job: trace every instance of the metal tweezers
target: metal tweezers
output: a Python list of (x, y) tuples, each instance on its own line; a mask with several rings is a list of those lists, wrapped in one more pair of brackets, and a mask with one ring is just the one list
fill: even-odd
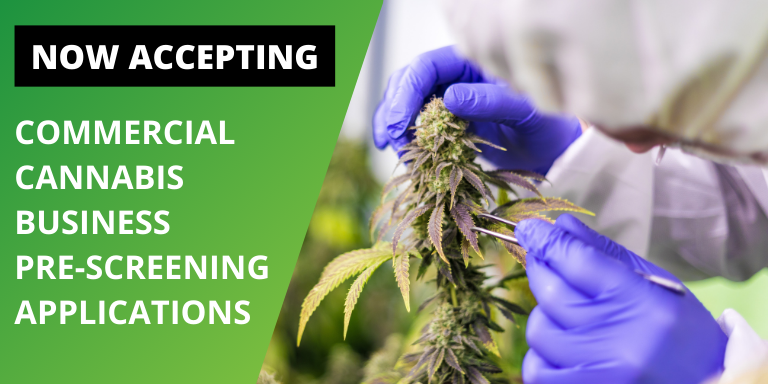
[[(686, 295), (686, 289), (683, 284), (677, 282), (670, 279), (655, 275), (651, 275), (639, 270), (634, 270), (638, 275), (651, 282), (678, 294), (682, 295)], [(518, 241), (515, 237), (503, 234), (480, 227), (472, 227), (471, 231), (482, 233), (513, 244), (519, 245)], [(481, 213), (476, 216), (488, 220), (494, 221), (514, 227), (516, 227), (517, 223), (491, 214)]]

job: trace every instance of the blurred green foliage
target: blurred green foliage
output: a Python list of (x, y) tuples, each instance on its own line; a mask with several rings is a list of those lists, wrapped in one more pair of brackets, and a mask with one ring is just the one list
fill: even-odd
[(407, 332), (415, 316), (405, 311), (399, 289), (393, 280), (391, 262), (381, 267), (384, 272), (373, 275), (352, 317), (346, 343), (342, 337), (344, 301), (350, 282), (328, 295), (320, 306), (307, 327), (300, 348), (295, 347), (301, 303), (320, 275), (324, 266), (339, 254), (352, 250), (372, 246), (368, 234), (368, 220), (371, 212), (379, 202), (381, 187), (374, 179), (369, 169), (367, 149), (363, 143), (340, 139), (336, 147), (317, 202), (301, 252), (281, 311), (264, 365), (275, 372), (280, 382), (295, 384), (333, 384), (356, 383), (363, 379), (363, 364), (375, 351), (384, 346), (389, 334)]

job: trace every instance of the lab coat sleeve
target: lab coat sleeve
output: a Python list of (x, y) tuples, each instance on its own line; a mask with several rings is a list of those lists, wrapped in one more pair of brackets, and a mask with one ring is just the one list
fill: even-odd
[[(732, 384), (761, 383), (759, 375), (764, 379), (768, 365), (768, 341), (762, 340), (739, 313), (732, 309), (726, 309), (717, 321), (724, 333), (728, 336), (724, 364), (724, 372), (717, 382), (721, 384)], [(754, 381), (749, 380), (749, 376), (755, 377)]]

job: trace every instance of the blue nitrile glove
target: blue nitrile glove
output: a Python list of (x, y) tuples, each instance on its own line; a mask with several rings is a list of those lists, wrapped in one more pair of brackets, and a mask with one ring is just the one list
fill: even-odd
[(528, 322), (526, 334), (530, 347), (523, 364), (523, 380), (527, 384), (576, 383), (652, 383), (699, 384), (722, 371), (727, 338), (711, 315), (689, 290), (683, 296), (648, 281), (632, 270), (638, 270), (678, 281), (674, 276), (590, 229), (571, 215), (562, 215), (554, 225), (535, 219), (522, 221), (515, 230), (521, 245), (527, 250), (527, 272), (531, 289), (539, 304), (532, 312)]
[(390, 78), (383, 98), (374, 114), (373, 123), (374, 142), (380, 150), (390, 144), (396, 152), (413, 138), (413, 132), (406, 129), (413, 125), (422, 107), (432, 96), (443, 97), (446, 107), (457, 116), (471, 121), (470, 128), (481, 137), (505, 148), (507, 152), (484, 146), (479, 147), (483, 150), (482, 156), (498, 167), (506, 169), (524, 169), (546, 174), (552, 164), (581, 133), (581, 125), (577, 118), (542, 114), (537, 112), (527, 98), (512, 91), (502, 82), (488, 76), (449, 46), (421, 54), (410, 65), (395, 72)]

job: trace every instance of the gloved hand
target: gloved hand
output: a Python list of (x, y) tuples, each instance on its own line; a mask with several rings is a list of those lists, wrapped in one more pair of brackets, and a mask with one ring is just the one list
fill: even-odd
[(521, 245), (527, 250), (527, 272), (531, 289), (539, 304), (529, 316), (526, 335), (530, 347), (523, 364), (523, 380), (530, 384), (571, 383), (653, 383), (698, 384), (722, 371), (727, 338), (711, 315), (690, 291), (680, 295), (648, 281), (632, 270), (636, 269), (678, 281), (674, 276), (590, 229), (571, 215), (561, 215), (554, 226), (541, 220), (523, 220), (515, 230)]
[(422, 107), (432, 96), (443, 97), (446, 107), (457, 116), (471, 121), (470, 129), (482, 138), (508, 149), (504, 151), (481, 145), (482, 156), (498, 167), (506, 169), (524, 169), (546, 174), (552, 164), (581, 133), (581, 126), (578, 118), (539, 114), (526, 98), (513, 92), (503, 82), (489, 77), (467, 60), (457, 54), (453, 46), (449, 46), (421, 54), (409, 65), (394, 73), (390, 78), (383, 98), (374, 114), (373, 123), (374, 144), (381, 150), (389, 144), (397, 151), (413, 139), (413, 132), (406, 129), (413, 125)]

